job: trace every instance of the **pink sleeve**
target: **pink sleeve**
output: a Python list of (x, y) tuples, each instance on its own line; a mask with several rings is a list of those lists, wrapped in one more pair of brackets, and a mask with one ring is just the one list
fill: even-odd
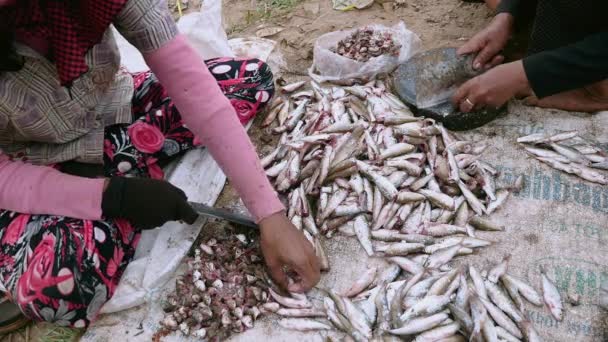
[(144, 55), (145, 60), (169, 94), (178, 108), (187, 127), (198, 136), (228, 177), (240, 195), (245, 205), (257, 222), (284, 209), (267, 178), (252, 144), (229, 101), (224, 95), (199, 55), (189, 44), (184, 35), (179, 35), (159, 49)]
[(104, 183), (104, 179), (91, 179), (64, 174), (50, 167), (33, 165), (21, 162), (9, 161), (7, 156), (0, 154), (0, 208), (27, 214), (43, 214), (64, 216), (83, 219), (97, 220), (101, 218), (101, 202)]

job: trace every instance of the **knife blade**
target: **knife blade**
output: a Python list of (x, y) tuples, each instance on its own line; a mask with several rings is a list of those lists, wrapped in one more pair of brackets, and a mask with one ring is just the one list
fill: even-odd
[(240, 225), (252, 228), (260, 228), (251, 218), (244, 215), (239, 214), (228, 211), (228, 210), (211, 207), (201, 203), (193, 202), (189, 202), (193, 209), (200, 215), (207, 217), (216, 218), (224, 220)]

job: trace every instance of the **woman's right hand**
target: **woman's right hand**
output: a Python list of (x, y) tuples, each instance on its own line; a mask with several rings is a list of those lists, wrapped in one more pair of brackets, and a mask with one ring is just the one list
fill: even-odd
[(159, 227), (169, 221), (184, 221), (192, 225), (199, 216), (187, 202), (187, 197), (183, 191), (166, 181), (144, 178), (112, 177), (106, 183), (102, 201), (102, 213), (105, 218), (122, 218), (127, 220), (137, 228), (148, 229)]
[(477, 54), (473, 62), (473, 69), (489, 69), (503, 62), (505, 57), (499, 54), (501, 50), (505, 47), (512, 33), (513, 29), (514, 19), (512, 15), (508, 13), (500, 13), (494, 18), (488, 26), (474, 36), (458, 50), (458, 55)]

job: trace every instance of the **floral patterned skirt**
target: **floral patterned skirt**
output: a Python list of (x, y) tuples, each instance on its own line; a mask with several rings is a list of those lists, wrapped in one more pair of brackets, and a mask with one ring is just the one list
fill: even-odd
[[(126, 267), (133, 257), (141, 233), (125, 220), (94, 221), (65, 217), (26, 214), (0, 210), (0, 282), (5, 288), (10, 299), (17, 304), (25, 315), (35, 320), (52, 322), (59, 325), (83, 328), (93, 321), (104, 303), (111, 298)], [(133, 123), (114, 125), (106, 128), (104, 144), (104, 173), (108, 176), (149, 177), (159, 179), (163, 177), (162, 166), (199, 143), (192, 133), (182, 124), (181, 117), (177, 109), (153, 74), (148, 72), (134, 75)], [(232, 103), (242, 123), (246, 123), (258, 113), (272, 97), (274, 90), (272, 75), (266, 63), (254, 59), (244, 60), (228, 58), (219, 58), (206, 61), (208, 68), (216, 78), (222, 90)]]

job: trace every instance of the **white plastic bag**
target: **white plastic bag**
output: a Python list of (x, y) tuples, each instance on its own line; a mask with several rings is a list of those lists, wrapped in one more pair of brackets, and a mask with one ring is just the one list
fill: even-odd
[(204, 0), (200, 11), (188, 14), (184, 16), (178, 21), (177, 25), (180, 32), (188, 37), (190, 42), (199, 53), (203, 59), (209, 59), (217, 57), (235, 57), (229, 45), (227, 37), (222, 24), (222, 4), (220, 0)]
[(366, 62), (360, 62), (340, 55), (330, 50), (337, 46), (338, 42), (347, 37), (357, 29), (339, 31), (328, 33), (318, 38), (315, 43), (314, 48), (313, 64), (309, 71), (309, 76), (319, 83), (324, 82), (336, 82), (354, 80), (369, 80), (379, 74), (390, 72), (400, 64), (404, 62), (420, 50), (421, 42), (418, 36), (414, 33), (407, 29), (404, 22), (400, 22), (391, 28), (381, 25), (369, 25), (365, 27), (381, 31), (387, 31), (391, 33), (395, 43), (401, 45), (401, 48), (398, 56), (392, 56), (384, 55), (372, 58)]

